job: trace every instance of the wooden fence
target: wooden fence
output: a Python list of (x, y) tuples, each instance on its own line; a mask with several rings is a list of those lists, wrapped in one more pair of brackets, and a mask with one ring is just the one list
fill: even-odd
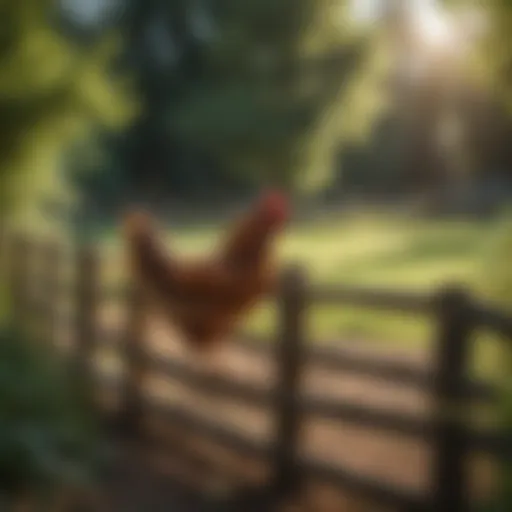
[[(121, 425), (133, 434), (140, 433), (141, 419), (146, 411), (159, 411), (174, 425), (181, 425), (242, 454), (270, 457), (274, 476), (269, 485), (276, 499), (298, 491), (303, 477), (310, 475), (401, 510), (424, 510), (462, 512), (469, 510), (468, 493), (467, 459), (470, 449), (479, 448), (500, 456), (510, 457), (510, 441), (504, 433), (474, 431), (460, 412), (470, 401), (495, 402), (496, 392), (490, 385), (470, 379), (467, 373), (474, 329), (483, 327), (492, 330), (507, 340), (512, 340), (512, 318), (476, 303), (463, 288), (455, 287), (444, 288), (430, 296), (355, 288), (316, 286), (308, 282), (301, 268), (291, 267), (284, 272), (276, 303), (279, 310), (279, 323), (274, 355), (277, 359), (279, 376), (277, 389), (266, 389), (250, 384), (234, 383), (227, 378), (208, 376), (167, 357), (147, 353), (144, 349), (143, 297), (139, 290), (130, 289), (126, 301), (128, 324), (119, 341), (124, 351), (126, 370), (123, 382), (123, 403), (120, 413)], [(305, 414), (430, 440), (435, 456), (432, 472), (432, 490), (425, 496), (418, 496), (321, 461), (299, 456), (299, 432)], [(335, 305), (429, 315), (437, 325), (434, 365), (429, 369), (413, 369), (406, 364), (355, 355), (342, 349), (316, 348), (305, 343), (303, 326), (304, 312), (312, 305)], [(416, 388), (431, 390), (435, 398), (436, 413), (428, 420), (381, 411), (332, 400), (304, 397), (298, 392), (302, 370), (306, 359), (336, 370), (355, 372)], [(266, 444), (256, 442), (220, 424), (199, 419), (191, 413), (147, 397), (142, 391), (142, 382), (155, 369), (196, 389), (214, 390), (229, 398), (272, 408), (277, 418), (275, 438)], [(33, 262), (37, 259), (41, 281), (46, 286), (43, 331), (45, 339), (53, 339), (58, 319), (53, 303), (62, 288), (59, 273), (64, 255), (57, 244), (39, 243), (25, 236), (0, 237), (5, 254), (10, 254), (9, 275), (16, 321), (22, 326), (30, 312), (29, 286), (33, 280)], [(109, 342), (105, 333), (98, 332), (96, 314), (101, 297), (109, 291), (101, 290), (100, 255), (94, 247), (83, 247), (75, 251), (76, 275), (74, 290), (76, 317), (76, 342), (74, 350), (76, 369), (89, 380), (95, 372), (90, 363), (96, 344)], [(268, 344), (239, 341), (248, 350), (263, 352), (271, 350)]]

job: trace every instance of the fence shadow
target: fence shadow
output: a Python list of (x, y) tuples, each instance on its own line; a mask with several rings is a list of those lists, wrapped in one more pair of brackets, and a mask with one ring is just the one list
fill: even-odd
[[(58, 271), (62, 255), (59, 245), (15, 234), (1, 236), (3, 254), (8, 255), (9, 275), (14, 321), (24, 326), (33, 314), (41, 316), (45, 341), (53, 342), (60, 315), (55, 308), (56, 297), (63, 293), (72, 294), (75, 316), (71, 364), (92, 387), (98, 387), (98, 371), (91, 362), (98, 344), (113, 343), (122, 354), (125, 369), (122, 380), (102, 379), (101, 390), (115, 387), (120, 397), (120, 406), (115, 410), (106, 410), (109, 425), (120, 438), (147, 442), (150, 436), (144, 419), (156, 414), (162, 421), (213, 441), (240, 454), (267, 460), (270, 468), (268, 480), (261, 487), (244, 489), (210, 506), (220, 510), (271, 510), (275, 504), (301, 491), (305, 479), (313, 478), (353, 492), (382, 505), (405, 511), (426, 510), (464, 512), (470, 510), (467, 465), (469, 453), (475, 449), (486, 451), (499, 459), (507, 453), (503, 431), (475, 431), (464, 413), (471, 403), (495, 404), (497, 394), (490, 384), (469, 379), (467, 373), (473, 331), (483, 326), (498, 333), (508, 340), (512, 339), (512, 318), (479, 303), (460, 287), (446, 287), (428, 296), (391, 291), (341, 287), (319, 287), (309, 282), (301, 268), (294, 266), (285, 269), (275, 301), (279, 312), (275, 346), (237, 341), (240, 346), (274, 358), (279, 372), (274, 389), (203, 374), (171, 358), (149, 353), (144, 342), (146, 305), (141, 290), (128, 286), (119, 291), (127, 309), (127, 325), (115, 341), (97, 328), (97, 313), (104, 293), (101, 278), (101, 255), (95, 247), (79, 247), (75, 253), (76, 281), (62, 283)], [(428, 440), (433, 454), (430, 489), (423, 495), (383, 483), (327, 461), (302, 455), (299, 432), (306, 415)], [(433, 342), (433, 368), (419, 369), (391, 360), (384, 361), (342, 350), (306, 347), (304, 319), (309, 307), (318, 304), (335, 304), (427, 315), (437, 326), (437, 334)], [(325, 398), (304, 396), (300, 387), (305, 364), (308, 359), (338, 372), (351, 371), (430, 391), (435, 403), (433, 417), (423, 419)], [(146, 380), (155, 370), (196, 390), (213, 390), (232, 399), (268, 409), (275, 418), (273, 438), (261, 443), (235, 432), (220, 421), (208, 421), (187, 410), (150, 396), (144, 390)], [(38, 258), (42, 260), (43, 278), (47, 290), (43, 306), (32, 304), (30, 291), (33, 273), (29, 270), (30, 262)]]

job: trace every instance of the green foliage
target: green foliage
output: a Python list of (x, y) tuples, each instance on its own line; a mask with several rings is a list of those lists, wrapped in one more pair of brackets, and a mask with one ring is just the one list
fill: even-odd
[[(332, 176), (333, 158), (343, 138), (363, 119), (367, 122), (375, 111), (375, 101), (361, 102), (362, 92), (367, 99), (373, 93), (380, 74), (364, 73), (377, 68), (374, 41), (351, 28), (346, 11), (346, 2), (322, 0), (228, 0), (221, 3), (215, 14), (216, 35), (204, 51), (205, 64), (199, 78), (171, 108), (171, 129), (179, 136), (218, 156), (233, 172), (249, 176), (253, 181), (271, 182), (294, 189), (315, 190), (326, 185)], [(363, 78), (375, 78), (362, 88)]]
[(510, 260), (512, 252), (512, 211), (507, 211), (500, 216), (491, 230), (487, 242), (485, 246), (480, 274), (480, 282), (478, 287), (485, 297), (508, 310), (512, 310), (512, 268), (510, 264)]
[(482, 67), (484, 71), (490, 79), (490, 85), (494, 87), (497, 92), (502, 95), (509, 107), (512, 108), (512, 81), (510, 73), (510, 67), (512, 63), (512, 42), (510, 36), (510, 31), (512, 28), (512, 2), (509, 0), (492, 0), (486, 3), (485, 7), (488, 17), (488, 24), (489, 29), (484, 40), (483, 52), (481, 57)]
[(88, 484), (96, 467), (98, 452), (97, 438), (93, 418), (85, 405), (79, 385), (65, 372), (61, 361), (40, 344), (31, 343), (17, 334), (3, 330), (0, 334), (0, 497), (14, 499), (24, 493), (32, 495), (46, 496), (68, 485), (78, 486)]
[(260, 185), (272, 183), (312, 193), (329, 185), (336, 172), (335, 157), (345, 142), (365, 139), (382, 104), (383, 96), (378, 86), (388, 65), (386, 48), (378, 31), (355, 27), (349, 17), (346, 0), (175, 0), (171, 2), (148, 2), (144, 0), (131, 0), (125, 16), (119, 18), (119, 28), (125, 35), (125, 57), (136, 80), (144, 113), (126, 134), (109, 142), (110, 161), (104, 166), (110, 172), (82, 178), (93, 204), (123, 203), (127, 197), (163, 203), (171, 197), (185, 194), (214, 195), (213, 189), (226, 196), (234, 196)]
[(2, 25), (0, 32), (0, 122), (2, 129), (0, 136), (0, 215), (28, 219), (38, 212), (41, 200), (57, 197), (65, 198), (69, 191), (64, 189), (61, 174), (63, 153), (74, 143), (89, 137), (93, 128), (102, 127), (112, 129), (123, 126), (132, 113), (133, 106), (129, 99), (125, 84), (111, 76), (109, 67), (119, 48), (118, 41), (109, 36), (95, 45), (81, 46), (72, 43), (57, 31), (50, 22), (56, 13), (57, 3), (52, 0), (25, 0), (21, 3), (2, 0), (0, 6)]
[(510, 32), (512, 28), (512, 0), (487, 0), (483, 2), (479, 0), (444, 0), (445, 4), (456, 9), (472, 9), (476, 11), (482, 24), (483, 31), (478, 36), (476, 48), (470, 53), (480, 82), (491, 92), (493, 96), (497, 97), (512, 110), (512, 76), (510, 72), (512, 61), (512, 41), (510, 37)]

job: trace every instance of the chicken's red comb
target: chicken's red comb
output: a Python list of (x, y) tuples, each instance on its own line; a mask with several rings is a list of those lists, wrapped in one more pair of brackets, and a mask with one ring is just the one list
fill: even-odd
[(276, 190), (271, 190), (264, 193), (261, 198), (259, 203), (261, 212), (272, 222), (278, 224), (282, 224), (288, 219), (289, 213), (289, 206), (287, 198), (284, 194)]

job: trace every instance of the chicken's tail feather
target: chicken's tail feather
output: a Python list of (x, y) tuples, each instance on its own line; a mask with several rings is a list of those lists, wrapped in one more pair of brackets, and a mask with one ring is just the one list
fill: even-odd
[(164, 249), (159, 242), (151, 217), (146, 212), (140, 211), (131, 211), (125, 216), (123, 226), (123, 232), (128, 254), (129, 261), (136, 278), (140, 279), (142, 283), (149, 287), (158, 291), (163, 282), (169, 281), (174, 269), (174, 260)]

